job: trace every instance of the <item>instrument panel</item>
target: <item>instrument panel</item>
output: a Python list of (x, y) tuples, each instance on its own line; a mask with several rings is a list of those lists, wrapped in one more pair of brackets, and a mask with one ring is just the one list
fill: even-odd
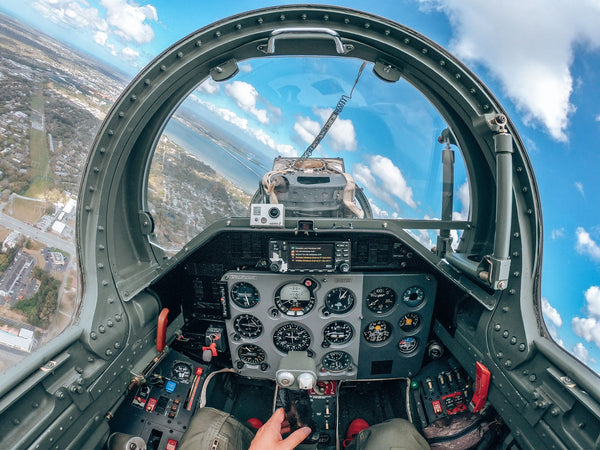
[(436, 280), (427, 273), (272, 273), (261, 271), (228, 271), (221, 279), (227, 286), (227, 305), (229, 312), (226, 327), (233, 366), (242, 375), (257, 378), (274, 378), (280, 361), (289, 351), (304, 351), (315, 360), (319, 379), (338, 380), (389, 378), (411, 376), (417, 373), (421, 365), (431, 321), (436, 291)]

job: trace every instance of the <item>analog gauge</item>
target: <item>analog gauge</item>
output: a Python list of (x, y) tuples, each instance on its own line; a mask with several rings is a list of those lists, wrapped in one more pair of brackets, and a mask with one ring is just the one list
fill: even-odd
[(418, 342), (417, 338), (413, 337), (406, 337), (402, 339), (401, 339), (398, 345), (400, 352), (405, 353), (405, 354), (413, 352), (418, 346)]
[(369, 293), (367, 297), (367, 305), (370, 310), (378, 314), (384, 313), (390, 310), (395, 304), (396, 298), (396, 294), (391, 288), (387, 287), (378, 287)]
[(341, 372), (349, 368), (352, 363), (352, 358), (348, 353), (341, 351), (331, 351), (324, 355), (321, 362), (323, 368), (331, 372)]
[(402, 296), (402, 300), (406, 305), (411, 307), (415, 307), (419, 305), (423, 302), (425, 293), (421, 288), (417, 286), (413, 286), (405, 290)]
[(311, 339), (308, 331), (302, 326), (292, 323), (281, 325), (274, 333), (273, 338), (273, 342), (276, 348), (285, 353), (292, 351), (303, 351), (308, 349), (311, 343)]
[(253, 365), (258, 365), (264, 362), (266, 358), (266, 354), (264, 350), (260, 347), (256, 345), (252, 344), (242, 344), (238, 349), (238, 356), (240, 360), (248, 364)]
[(231, 298), (235, 304), (242, 308), (246, 309), (251, 308), (259, 302), (260, 298), (258, 290), (251, 284), (247, 282), (239, 282), (235, 283), (231, 289)]
[(192, 367), (190, 364), (183, 362), (175, 362), (172, 367), (172, 377), (181, 382), (186, 382), (191, 378), (192, 372)]
[(420, 324), (420, 317), (417, 313), (411, 312), (402, 316), (399, 322), (399, 325), (402, 330), (406, 332), (409, 332), (417, 329)]
[(242, 336), (249, 338), (257, 337), (262, 334), (263, 326), (260, 320), (256, 317), (252, 315), (248, 314), (243, 314), (238, 316), (234, 320), (233, 325), (236, 332)]
[(346, 322), (342, 321), (336, 321), (328, 324), (323, 331), (324, 339), (327, 343), (340, 345), (348, 342), (352, 339), (353, 335), (353, 330), (350, 324)]
[(355, 301), (355, 296), (349, 289), (341, 287), (336, 288), (328, 292), (325, 298), (325, 304), (328, 310), (332, 313), (338, 314), (342, 314), (352, 309)]
[(294, 282), (285, 284), (276, 291), (275, 298), (275, 303), (278, 309), (287, 316), (301, 316), (306, 314), (315, 306), (315, 298), (311, 289), (315, 284), (312, 280), (308, 279), (301, 283)]
[(363, 335), (366, 341), (370, 343), (378, 343), (386, 341), (391, 335), (391, 331), (392, 327), (388, 322), (381, 320), (377, 320), (368, 324), (367, 326), (363, 331)]

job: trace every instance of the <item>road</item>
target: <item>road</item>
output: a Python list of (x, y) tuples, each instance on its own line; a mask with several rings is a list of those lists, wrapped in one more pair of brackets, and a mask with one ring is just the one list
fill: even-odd
[(50, 247), (54, 247), (67, 252), (74, 259), (76, 250), (74, 243), (65, 240), (51, 233), (42, 231), (32, 226), (10, 216), (0, 211), (0, 224), (6, 228), (11, 230), (15, 230), (24, 235), (40, 242)]

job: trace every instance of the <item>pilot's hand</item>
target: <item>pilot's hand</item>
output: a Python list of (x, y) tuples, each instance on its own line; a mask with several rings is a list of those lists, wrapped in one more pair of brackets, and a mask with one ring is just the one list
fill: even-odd
[(289, 425), (285, 419), (284, 409), (279, 407), (271, 417), (257, 432), (256, 436), (252, 441), (249, 450), (292, 450), (304, 440), (311, 432), (310, 427), (304, 427), (297, 430), (292, 433), (284, 440), (282, 435), (289, 431)]

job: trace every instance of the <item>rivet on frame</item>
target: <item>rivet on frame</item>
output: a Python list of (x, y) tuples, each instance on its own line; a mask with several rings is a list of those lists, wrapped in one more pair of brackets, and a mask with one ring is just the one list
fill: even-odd
[(408, 38), (404, 38), (403, 40), (404, 44), (408, 44), (410, 43), (410, 39)]
[(262, 24), (263, 23), (263, 19), (262, 18), (258, 18), (257, 21), (258, 24)]
[(121, 110), (118, 114), (118, 115), (119, 118), (123, 118), (125, 115), (126, 114), (122, 111)]
[(196, 41), (195, 46), (197, 47), (201, 47), (202, 45), (202, 44), (201, 40), (197, 40), (199, 41)]
[(426, 54), (428, 53), (428, 49), (427, 48), (423, 48), (422, 50), (422, 54)]
[(455, 77), (457, 80), (461, 78), (461, 74), (460, 73), (456, 73), (455, 76)]
[(103, 232), (104, 231), (104, 227), (102, 226), (98, 226), (97, 229), (99, 232)]
[(151, 80), (147, 78), (144, 80), (144, 84), (147, 86), (149, 86), (151, 84)]
[(89, 192), (94, 192), (95, 190), (96, 189), (92, 186), (91, 185), (88, 189)]
[(221, 36), (223, 34), (219, 31), (216, 31), (214, 34), (217, 38)]
[(85, 206), (85, 211), (87, 212), (91, 212), (92, 208), (88, 205)]
[(98, 248), (100, 251), (104, 251), (105, 248), (104, 245), (100, 244), (98, 247)]
[(137, 97), (135, 94), (130, 96), (130, 101), (132, 101), (132, 102), (136, 100), (137, 98)]
[(241, 30), (242, 29), (242, 25), (239, 23), (235, 25), (235, 27), (237, 30)]
[(392, 33), (391, 32), (389, 29), (386, 29), (384, 32), (385, 35), (388, 36)]
[(368, 22), (364, 24), (364, 28), (367, 29), (371, 28), (370, 27), (370, 22), (369, 24)]
[(98, 269), (103, 269), (104, 267), (105, 266), (101, 263), (97, 263), (99, 264), (97, 265)]
[(283, 14), (281, 14), (279, 18), (281, 20), (279, 21), (284, 21), (286, 18), (287, 17)]
[(165, 66), (164, 64), (160, 66), (160, 70), (164, 72), (165, 71), (167, 70), (166, 64)]
[(444, 60), (440, 60), (439, 65), (443, 67), (446, 65), (446, 61)]
[(345, 24), (349, 24), (350, 23), (350, 19), (349, 18), (345, 18), (344, 21)]
[(106, 149), (105, 147), (101, 147), (99, 150), (100, 154), (104, 154), (106, 153)]
[(484, 104), (486, 105), (483, 105), (483, 109), (485, 110), (489, 110), (489, 108), (490, 108), (488, 104)]
[(114, 302), (114, 298), (110, 297), (109, 298), (108, 296), (107, 301), (109, 304), (113, 304)]
[(470, 93), (474, 95), (477, 92), (475, 88), (471, 88), (470, 91)]
[(302, 14), (301, 16), (301, 20), (305, 20), (307, 19), (307, 15), (306, 14)]
[(324, 21), (328, 21), (329, 19), (329, 15), (324, 15), (323, 18)]
[(181, 59), (181, 57), (182, 59), (184, 55), (183, 52), (179, 51), (177, 54), (177, 57)]
[(109, 282), (106, 280), (102, 280), (102, 285), (104, 286), (108, 286)]
[(115, 130), (109, 129), (107, 133), (109, 136), (113, 136), (114, 135), (114, 131)]

